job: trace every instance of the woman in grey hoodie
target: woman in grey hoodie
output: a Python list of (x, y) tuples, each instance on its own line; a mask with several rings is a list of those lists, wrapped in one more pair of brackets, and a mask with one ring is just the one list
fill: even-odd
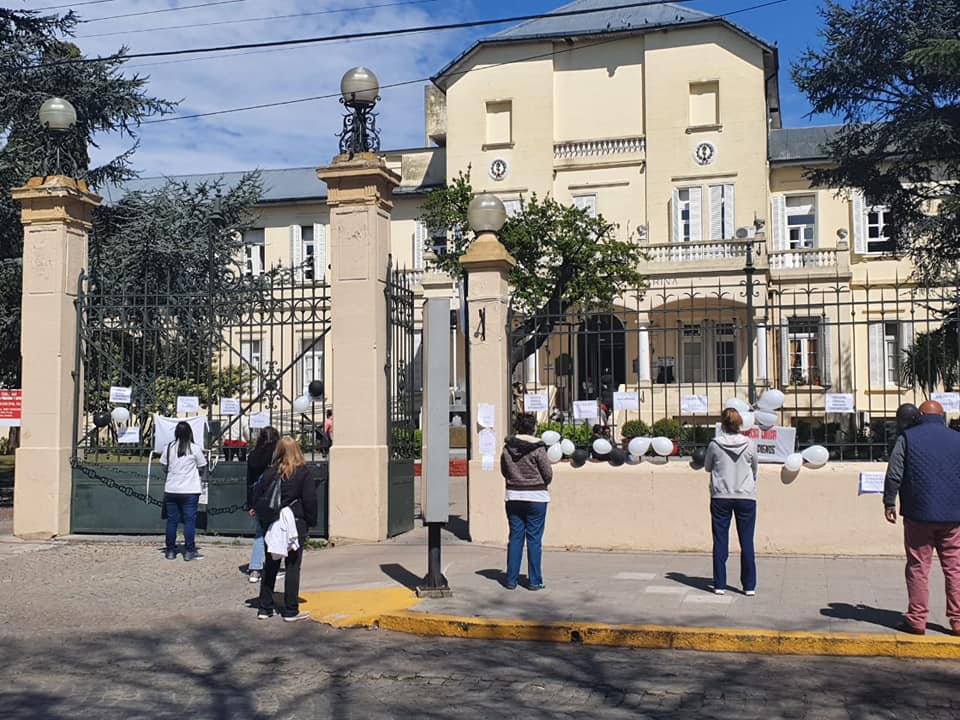
[(741, 549), (741, 581), (743, 590), (748, 597), (756, 594), (756, 566), (754, 546), (754, 537), (756, 518), (756, 483), (758, 468), (757, 452), (753, 440), (739, 433), (743, 419), (737, 410), (728, 407), (721, 415), (721, 433), (708, 444), (704, 466), (710, 475), (712, 530), (713, 536), (713, 577), (715, 594), (724, 594), (726, 587), (726, 563), (729, 552), (729, 530), (732, 515), (736, 518), (736, 527)]
[(517, 587), (525, 540), (527, 547), (528, 589), (539, 590), (545, 588), (541, 572), (542, 539), (549, 496), (547, 488), (552, 479), (552, 468), (543, 442), (534, 435), (537, 427), (535, 415), (522, 414), (517, 416), (515, 424), (517, 434), (506, 439), (501, 456), (501, 469), (506, 485), (505, 507), (509, 525), (509, 537), (507, 553), (507, 572), (505, 586), (511, 590)]

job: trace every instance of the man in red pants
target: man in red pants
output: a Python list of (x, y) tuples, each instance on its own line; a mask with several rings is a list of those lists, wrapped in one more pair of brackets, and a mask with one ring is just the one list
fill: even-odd
[(945, 578), (947, 615), (954, 635), (960, 635), (960, 433), (946, 428), (944, 409), (936, 400), (921, 403), (919, 421), (898, 438), (889, 461), (886, 475), (884, 496), (885, 516), (888, 522), (896, 524), (896, 497), (900, 497), (900, 512), (904, 520), (904, 541), (907, 559), (905, 573), (908, 596), (908, 606), (903, 623), (897, 629), (911, 634), (924, 635), (927, 623), (929, 588), (928, 581), (933, 551), (937, 551)]

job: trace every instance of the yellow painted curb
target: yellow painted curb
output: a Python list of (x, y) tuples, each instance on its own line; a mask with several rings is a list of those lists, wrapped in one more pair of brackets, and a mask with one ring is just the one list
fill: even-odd
[(792, 655), (879, 656), (906, 658), (960, 659), (960, 640), (949, 637), (914, 636), (902, 634), (813, 632), (647, 625), (613, 625), (586, 622), (552, 623), (513, 619), (495, 619), (439, 615), (410, 611), (384, 612), (377, 622), (381, 629), (418, 635), (467, 638), (573, 643), (654, 649), (682, 649), (711, 652), (731, 652)]
[(406, 610), (420, 602), (415, 593), (406, 588), (389, 587), (385, 588), (309, 592), (299, 593), (305, 602), (301, 603), (301, 609), (310, 613), (313, 620), (337, 627), (369, 627), (375, 625), (379, 617), (386, 613)]

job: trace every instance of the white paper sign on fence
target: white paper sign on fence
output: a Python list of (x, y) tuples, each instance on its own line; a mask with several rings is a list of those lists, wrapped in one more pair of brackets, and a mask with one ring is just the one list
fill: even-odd
[(524, 411), (529, 413), (532, 412), (546, 412), (549, 408), (549, 400), (547, 394), (535, 393), (528, 393), (524, 395)]
[(130, 387), (111, 386), (110, 391), (110, 403), (115, 404), (127, 404), (131, 403), (132, 395), (132, 388)]
[(209, 494), (208, 495), (209, 487), (209, 482), (202, 482), (201, 487), (201, 493), (198, 502), (202, 505), (208, 504)]
[(494, 428), (495, 424), (495, 405), (488, 403), (478, 403), (477, 408), (477, 423), (484, 428)]
[(858, 495), (877, 493), (883, 493), (885, 482), (885, 472), (861, 472), (859, 476), (859, 486)]
[(855, 413), (854, 395), (843, 393), (827, 393), (825, 396), (825, 413)]
[(574, 402), (574, 420), (592, 420), (598, 418), (598, 409), (596, 401), (591, 400), (589, 401), (578, 401)]
[(945, 412), (960, 412), (960, 392), (944, 392), (940, 393), (932, 393), (930, 397), (931, 399), (940, 403)]
[(249, 426), (252, 429), (261, 429), (270, 426), (270, 416), (269, 412), (258, 412), (250, 415)]
[(177, 396), (177, 412), (178, 414), (199, 412), (199, 397), (195, 396)]
[(240, 414), (241, 410), (239, 398), (229, 398), (221, 397), (219, 402), (221, 414), (231, 416)]
[[(796, 436), (796, 428), (777, 426), (766, 430), (755, 427), (743, 433), (755, 441), (759, 463), (783, 463), (789, 455), (795, 452)], [(717, 437), (721, 432), (721, 426), (718, 422), (715, 427)]]
[(479, 453), (483, 456), (487, 455), (491, 456), (495, 455), (497, 448), (497, 443), (496, 434), (493, 430), (487, 429), (483, 429), (478, 434)]
[(697, 395), (683, 395), (681, 398), (681, 413), (686, 415), (695, 414), (707, 414), (709, 411), (709, 403), (707, 395)]
[(118, 444), (138, 444), (140, 441), (140, 430), (139, 426), (128, 426), (118, 433)]
[(626, 410), (639, 411), (639, 394), (636, 392), (614, 392), (613, 399), (614, 410)]

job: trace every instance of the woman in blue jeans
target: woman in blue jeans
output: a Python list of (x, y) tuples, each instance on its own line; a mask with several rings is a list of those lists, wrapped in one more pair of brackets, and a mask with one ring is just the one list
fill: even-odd
[(751, 439), (741, 434), (742, 417), (736, 409), (728, 408), (721, 414), (721, 432), (710, 443), (707, 449), (704, 466), (711, 476), (711, 516), (713, 540), (713, 587), (716, 594), (724, 594), (727, 586), (726, 563), (729, 553), (729, 530), (732, 516), (736, 519), (737, 533), (741, 548), (741, 580), (743, 592), (749, 596), (755, 595), (757, 582), (754, 543), (757, 504), (756, 497), (756, 481), (758, 469), (758, 459), (755, 445)]
[(167, 446), (161, 458), (161, 463), (166, 467), (166, 478), (164, 492), (164, 502), (167, 515), (165, 559), (172, 560), (176, 559), (176, 536), (179, 523), (183, 522), (185, 543), (183, 557), (185, 561), (198, 560), (204, 558), (197, 550), (195, 543), (196, 518), (199, 499), (202, 490), (199, 469), (205, 467), (207, 463), (201, 446), (193, 442), (193, 434), (190, 425), (185, 422), (178, 422), (174, 434), (175, 440)]
[(523, 414), (516, 417), (516, 435), (507, 438), (501, 457), (501, 469), (506, 485), (505, 507), (509, 525), (509, 537), (507, 555), (507, 570), (505, 586), (512, 590), (518, 586), (524, 541), (527, 547), (528, 588), (533, 591), (545, 588), (541, 571), (542, 543), (547, 507), (550, 500), (547, 488), (552, 479), (552, 471), (544, 443), (534, 435), (536, 431), (536, 419), (534, 415)]
[(255, 448), (247, 456), (247, 503), (249, 514), (253, 520), (254, 532), (254, 541), (248, 569), (249, 582), (254, 583), (261, 581), (265, 557), (264, 528), (256, 517), (253, 508), (254, 487), (263, 474), (272, 463), (275, 450), (280, 436), (277, 430), (271, 426), (267, 426), (260, 431)]

